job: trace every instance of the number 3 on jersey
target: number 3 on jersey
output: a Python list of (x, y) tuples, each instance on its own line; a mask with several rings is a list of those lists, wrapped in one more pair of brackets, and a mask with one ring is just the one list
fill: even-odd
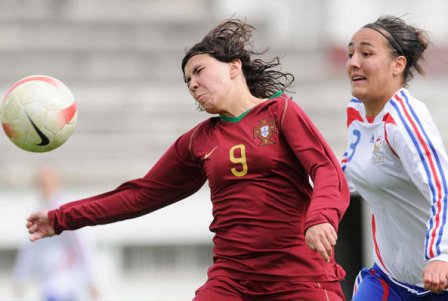
[(229, 158), (232, 163), (240, 165), (242, 165), (237, 168), (235, 167), (231, 168), (231, 171), (233, 175), (237, 177), (241, 177), (246, 175), (248, 171), (247, 161), (246, 158), (245, 146), (244, 144), (240, 144), (232, 147), (229, 152)]
[(353, 130), (352, 134), (355, 138), (355, 141), (349, 145), (350, 150), (351, 148), (351, 153), (348, 155), (347, 153), (348, 162), (350, 162), (353, 157), (355, 153), (356, 149), (357, 146), (360, 141), (361, 137), (361, 133), (359, 130), (355, 129), (356, 130)]

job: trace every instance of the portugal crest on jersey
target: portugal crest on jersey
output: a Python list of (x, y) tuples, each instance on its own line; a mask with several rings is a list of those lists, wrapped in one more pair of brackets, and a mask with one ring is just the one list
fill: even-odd
[(278, 133), (277, 127), (276, 126), (274, 120), (270, 119), (264, 119), (260, 121), (259, 120), (257, 128), (256, 126), (253, 131), (254, 135), (254, 138), (256, 138), (260, 139), (260, 146), (263, 145), (268, 145), (276, 143), (270, 139), (274, 133)]

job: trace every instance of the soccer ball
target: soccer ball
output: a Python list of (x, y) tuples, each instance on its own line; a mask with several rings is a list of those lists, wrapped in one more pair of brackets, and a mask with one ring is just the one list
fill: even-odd
[(34, 75), (22, 79), (13, 84), (6, 94), (2, 105), (0, 108), (0, 119), (4, 130), (9, 139), (17, 146), (24, 150), (32, 152), (45, 152), (50, 151), (60, 146), (71, 136), (77, 121), (77, 109), (73, 94), (67, 86), (58, 79), (44, 75)]

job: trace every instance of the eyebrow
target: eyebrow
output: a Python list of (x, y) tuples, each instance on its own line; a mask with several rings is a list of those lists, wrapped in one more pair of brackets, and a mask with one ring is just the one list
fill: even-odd
[(197, 74), (198, 73), (198, 69), (202, 66), (199, 64), (195, 66), (192, 71), (192, 74)]
[[(375, 46), (371, 43), (367, 42), (362, 42), (361, 41), (360, 46), (369, 46), (373, 47)], [(348, 44), (348, 48), (349, 47), (353, 46), (353, 42), (351, 42)]]

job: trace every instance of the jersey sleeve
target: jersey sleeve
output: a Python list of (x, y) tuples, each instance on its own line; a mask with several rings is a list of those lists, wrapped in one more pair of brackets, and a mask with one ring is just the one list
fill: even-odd
[(393, 115), (397, 125), (390, 123), (386, 126), (386, 133), (390, 138), (390, 145), (400, 159), (404, 168), (414, 184), (430, 204), (430, 216), (427, 222), (427, 228), (425, 244), (425, 258), (428, 260), (439, 260), (448, 261), (448, 228), (446, 220), (447, 218), (447, 184), (448, 160), (441, 136), (426, 106), (422, 103), (415, 103), (411, 104), (398, 101), (393, 104), (397, 114)]
[(289, 99), (286, 99), (280, 123), (281, 131), (287, 142), (306, 171), (312, 180), (313, 184), (313, 191), (305, 222), (305, 230), (314, 225), (329, 222), (337, 231), (339, 223), (349, 204), (350, 195), (345, 177), (337, 159), (323, 137), (307, 115), (296, 103)]
[(144, 177), (126, 182), (114, 190), (92, 197), (65, 204), (55, 210), (49, 211), (48, 216), (57, 234), (65, 230), (73, 230), (83, 227), (110, 223), (137, 217), (159, 209), (185, 198), (199, 190), (206, 180), (201, 167), (194, 159), (189, 149), (194, 131), (192, 130), (178, 139), (165, 153)]

